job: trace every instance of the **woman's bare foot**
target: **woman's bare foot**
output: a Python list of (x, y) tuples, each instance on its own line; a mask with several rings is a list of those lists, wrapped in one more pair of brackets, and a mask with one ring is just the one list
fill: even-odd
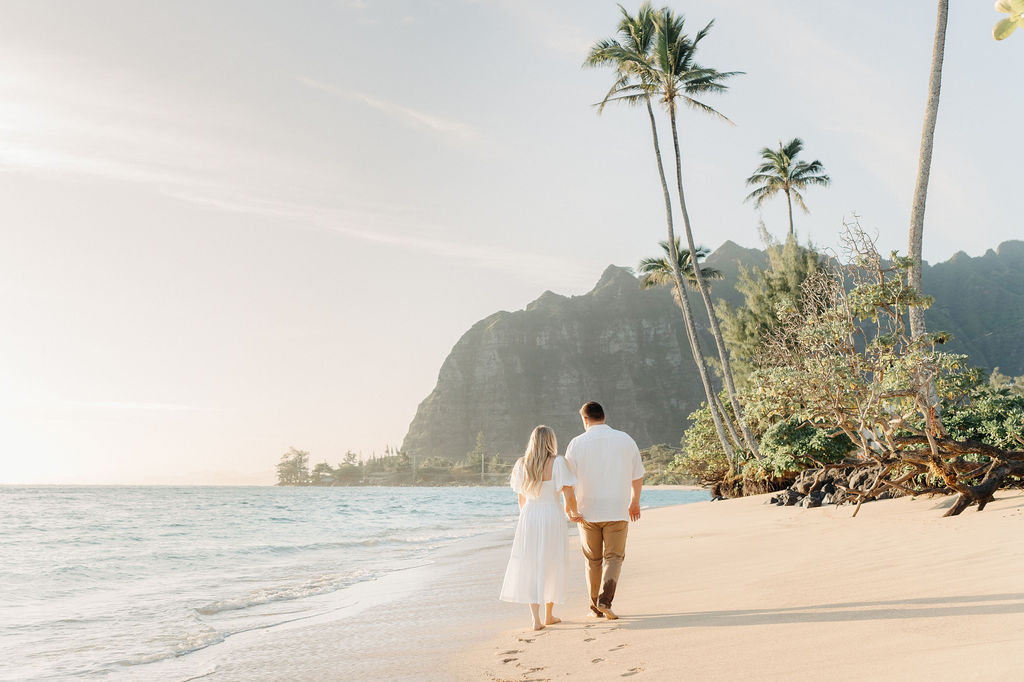
[(544, 624), (538, 623), (534, 623), (532, 627), (533, 631), (538, 631), (543, 629), (546, 627)]
[(550, 615), (546, 619), (544, 625), (553, 625), (561, 622), (561, 619)]

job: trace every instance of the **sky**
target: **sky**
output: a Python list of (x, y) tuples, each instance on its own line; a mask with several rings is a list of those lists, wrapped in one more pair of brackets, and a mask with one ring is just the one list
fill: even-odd
[[(593, 110), (611, 83), (609, 71), (580, 69), (589, 44), (613, 33), (619, 16), (614, 2), (515, 0), (340, 0), (319, 2), (10, 0), (0, 4), (0, 316), (0, 483), (272, 483), (276, 461), (292, 446), (310, 451), (312, 461), (339, 462), (348, 449), (368, 456), (400, 443), (420, 401), (430, 393), (447, 352), (474, 322), (498, 310), (519, 310), (547, 289), (570, 296), (587, 292), (609, 264), (634, 266), (663, 240), (664, 213), (646, 116), (633, 108)], [(758, 220), (780, 237), (787, 227), (784, 200), (758, 210), (742, 201), (760, 149), (800, 135), (807, 159), (820, 159), (834, 182), (806, 193), (810, 214), (796, 214), (797, 233), (822, 247), (834, 246), (841, 222), (856, 211), (884, 250), (905, 249), (935, 23), (935, 2), (776, 0), (741, 2), (690, 0), (672, 5), (694, 29), (717, 20), (699, 55), (704, 65), (739, 72), (728, 93), (708, 99), (734, 126), (686, 110), (679, 119), (687, 199), (697, 242), (714, 248), (726, 240), (759, 247)], [(1000, 16), (988, 1), (952, 0), (924, 239), (924, 257), (934, 263), (962, 250), (974, 256), (1024, 234), (1019, 216), (1020, 119), (1024, 90), (1016, 86), (1024, 59), (1024, 35), (996, 43), (990, 30)]]

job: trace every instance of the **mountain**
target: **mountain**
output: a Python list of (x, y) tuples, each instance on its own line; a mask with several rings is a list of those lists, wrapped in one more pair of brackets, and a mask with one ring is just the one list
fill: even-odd
[(934, 305), (925, 313), (928, 330), (943, 330), (953, 333), (953, 340), (947, 344), (946, 350), (968, 354), (975, 365), (988, 368), (999, 367), (1003, 373), (1015, 376), (1024, 374), (1024, 241), (1006, 241), (978, 258), (959, 252), (946, 262), (922, 267), (922, 287), (925, 293), (935, 298)]
[[(534, 426), (544, 423), (556, 430), (562, 447), (583, 429), (577, 411), (586, 400), (597, 400), (606, 408), (609, 423), (630, 433), (642, 448), (658, 443), (679, 443), (687, 416), (705, 399), (680, 316), (667, 287), (643, 291), (629, 269), (610, 265), (590, 293), (569, 298), (547, 291), (521, 311), (495, 313), (472, 326), (455, 345), (441, 367), (436, 387), (419, 406), (401, 448), (419, 458), (435, 456), (460, 458), (475, 448), (477, 433), (484, 432), (489, 453), (510, 457), (520, 455)], [(956, 335), (948, 350), (969, 353), (974, 363), (1013, 375), (1024, 374), (1024, 273), (1024, 242), (1011, 240), (975, 259), (960, 252), (947, 262), (923, 268), (923, 287), (937, 302), (925, 315), (930, 330), (948, 329)], [(726, 242), (707, 257), (706, 264), (722, 271), (726, 279), (713, 285), (712, 296), (736, 306), (743, 302), (734, 288), (740, 265), (765, 267), (765, 252)], [(703, 303), (694, 295), (690, 299), (699, 324), (703, 314)], [(703, 346), (708, 353), (714, 348), (706, 328), (701, 328)]]

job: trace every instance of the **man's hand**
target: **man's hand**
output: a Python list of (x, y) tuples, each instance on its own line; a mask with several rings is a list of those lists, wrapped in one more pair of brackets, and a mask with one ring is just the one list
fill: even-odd
[(630, 521), (635, 522), (639, 520), (641, 516), (639, 501), (632, 501), (629, 507), (629, 511)]

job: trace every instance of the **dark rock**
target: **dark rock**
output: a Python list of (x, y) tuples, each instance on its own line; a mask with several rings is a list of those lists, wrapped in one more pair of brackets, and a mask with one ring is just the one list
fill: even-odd
[(782, 500), (784, 506), (794, 506), (801, 500), (803, 496), (791, 489), (788, 489), (782, 492)]

